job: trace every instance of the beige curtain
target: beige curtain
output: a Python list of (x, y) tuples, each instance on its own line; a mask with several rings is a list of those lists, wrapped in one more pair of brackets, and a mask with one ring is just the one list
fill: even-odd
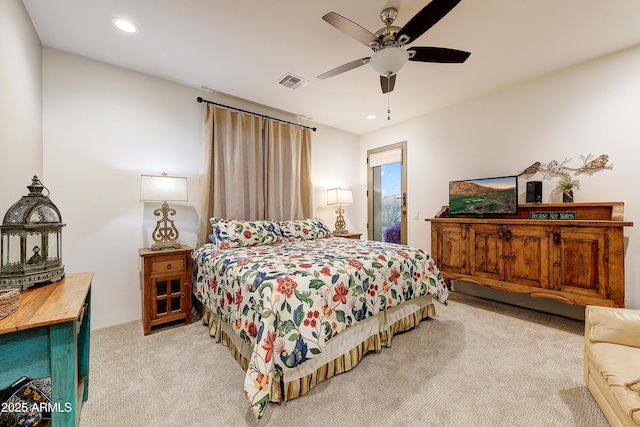
[(265, 218), (275, 220), (285, 220), (311, 218), (312, 214), (311, 151), (311, 130), (269, 119), (265, 119), (265, 126)]
[(214, 216), (242, 220), (264, 219), (264, 186), (262, 132), (262, 118), (219, 107), (206, 103), (203, 121), (203, 172), (200, 183), (201, 193), (201, 220), (198, 244), (206, 242), (211, 231), (209, 219)]
[(197, 244), (206, 243), (211, 230), (210, 217), (217, 217), (240, 220), (256, 220), (261, 219), (284, 220), (311, 218), (312, 213), (311, 152), (311, 130), (227, 109), (206, 103), (203, 120), (203, 173), (200, 180), (201, 196), (201, 219)]

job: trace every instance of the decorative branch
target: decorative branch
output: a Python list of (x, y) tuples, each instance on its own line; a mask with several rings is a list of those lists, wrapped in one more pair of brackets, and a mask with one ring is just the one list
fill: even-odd
[(570, 180), (570, 170), (575, 175), (583, 173), (590, 175), (598, 171), (607, 169), (610, 170), (613, 168), (613, 164), (607, 165), (609, 159), (608, 155), (604, 154), (591, 161), (594, 155), (590, 154), (586, 156), (579, 155), (579, 158), (583, 161), (583, 165), (577, 168), (571, 168), (564, 165), (572, 160), (567, 158), (561, 163), (555, 160), (551, 161), (547, 164), (536, 162), (518, 174), (517, 176), (528, 180), (537, 173), (540, 173), (544, 179), (551, 179), (552, 176), (558, 176), (565, 180)]
[(570, 174), (567, 171), (567, 168), (563, 165), (572, 160), (565, 157), (565, 160), (559, 164), (556, 160), (552, 160), (547, 167), (547, 172), (551, 174), (551, 175), (569, 178)]

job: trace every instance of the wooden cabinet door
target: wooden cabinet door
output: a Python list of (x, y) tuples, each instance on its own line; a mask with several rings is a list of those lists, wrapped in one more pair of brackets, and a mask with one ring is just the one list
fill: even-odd
[(167, 275), (152, 277), (150, 281), (151, 308), (150, 321), (175, 317), (184, 317), (186, 306), (183, 285), (186, 281), (183, 275)]
[(469, 231), (470, 249), (469, 260), (470, 275), (478, 277), (500, 280), (504, 280), (504, 267), (505, 263), (504, 248), (505, 232), (509, 227), (499, 225), (479, 224), (474, 224)]
[(504, 281), (535, 287), (544, 288), (549, 288), (550, 262), (550, 242), (551, 238), (544, 227), (526, 226), (512, 226), (504, 231), (506, 243), (505, 248), (506, 267)]
[(468, 230), (468, 224), (438, 224), (435, 231), (436, 239), (435, 261), (442, 272), (448, 272), (460, 274), (468, 274), (468, 255), (469, 251)]
[(554, 289), (574, 294), (605, 299), (609, 297), (608, 292), (608, 281), (609, 277), (608, 264), (609, 241), (606, 229), (593, 227), (576, 228), (572, 227), (553, 230), (553, 255), (552, 284)]

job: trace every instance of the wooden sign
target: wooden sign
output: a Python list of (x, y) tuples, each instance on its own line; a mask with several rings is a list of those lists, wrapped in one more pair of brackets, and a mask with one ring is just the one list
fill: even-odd
[(538, 220), (576, 220), (576, 212), (530, 212), (531, 219)]

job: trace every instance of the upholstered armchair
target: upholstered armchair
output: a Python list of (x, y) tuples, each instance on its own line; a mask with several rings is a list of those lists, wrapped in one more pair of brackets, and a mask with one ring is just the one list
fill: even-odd
[(640, 426), (640, 310), (594, 306), (587, 306), (585, 313), (584, 376), (586, 385), (609, 422), (613, 426)]

